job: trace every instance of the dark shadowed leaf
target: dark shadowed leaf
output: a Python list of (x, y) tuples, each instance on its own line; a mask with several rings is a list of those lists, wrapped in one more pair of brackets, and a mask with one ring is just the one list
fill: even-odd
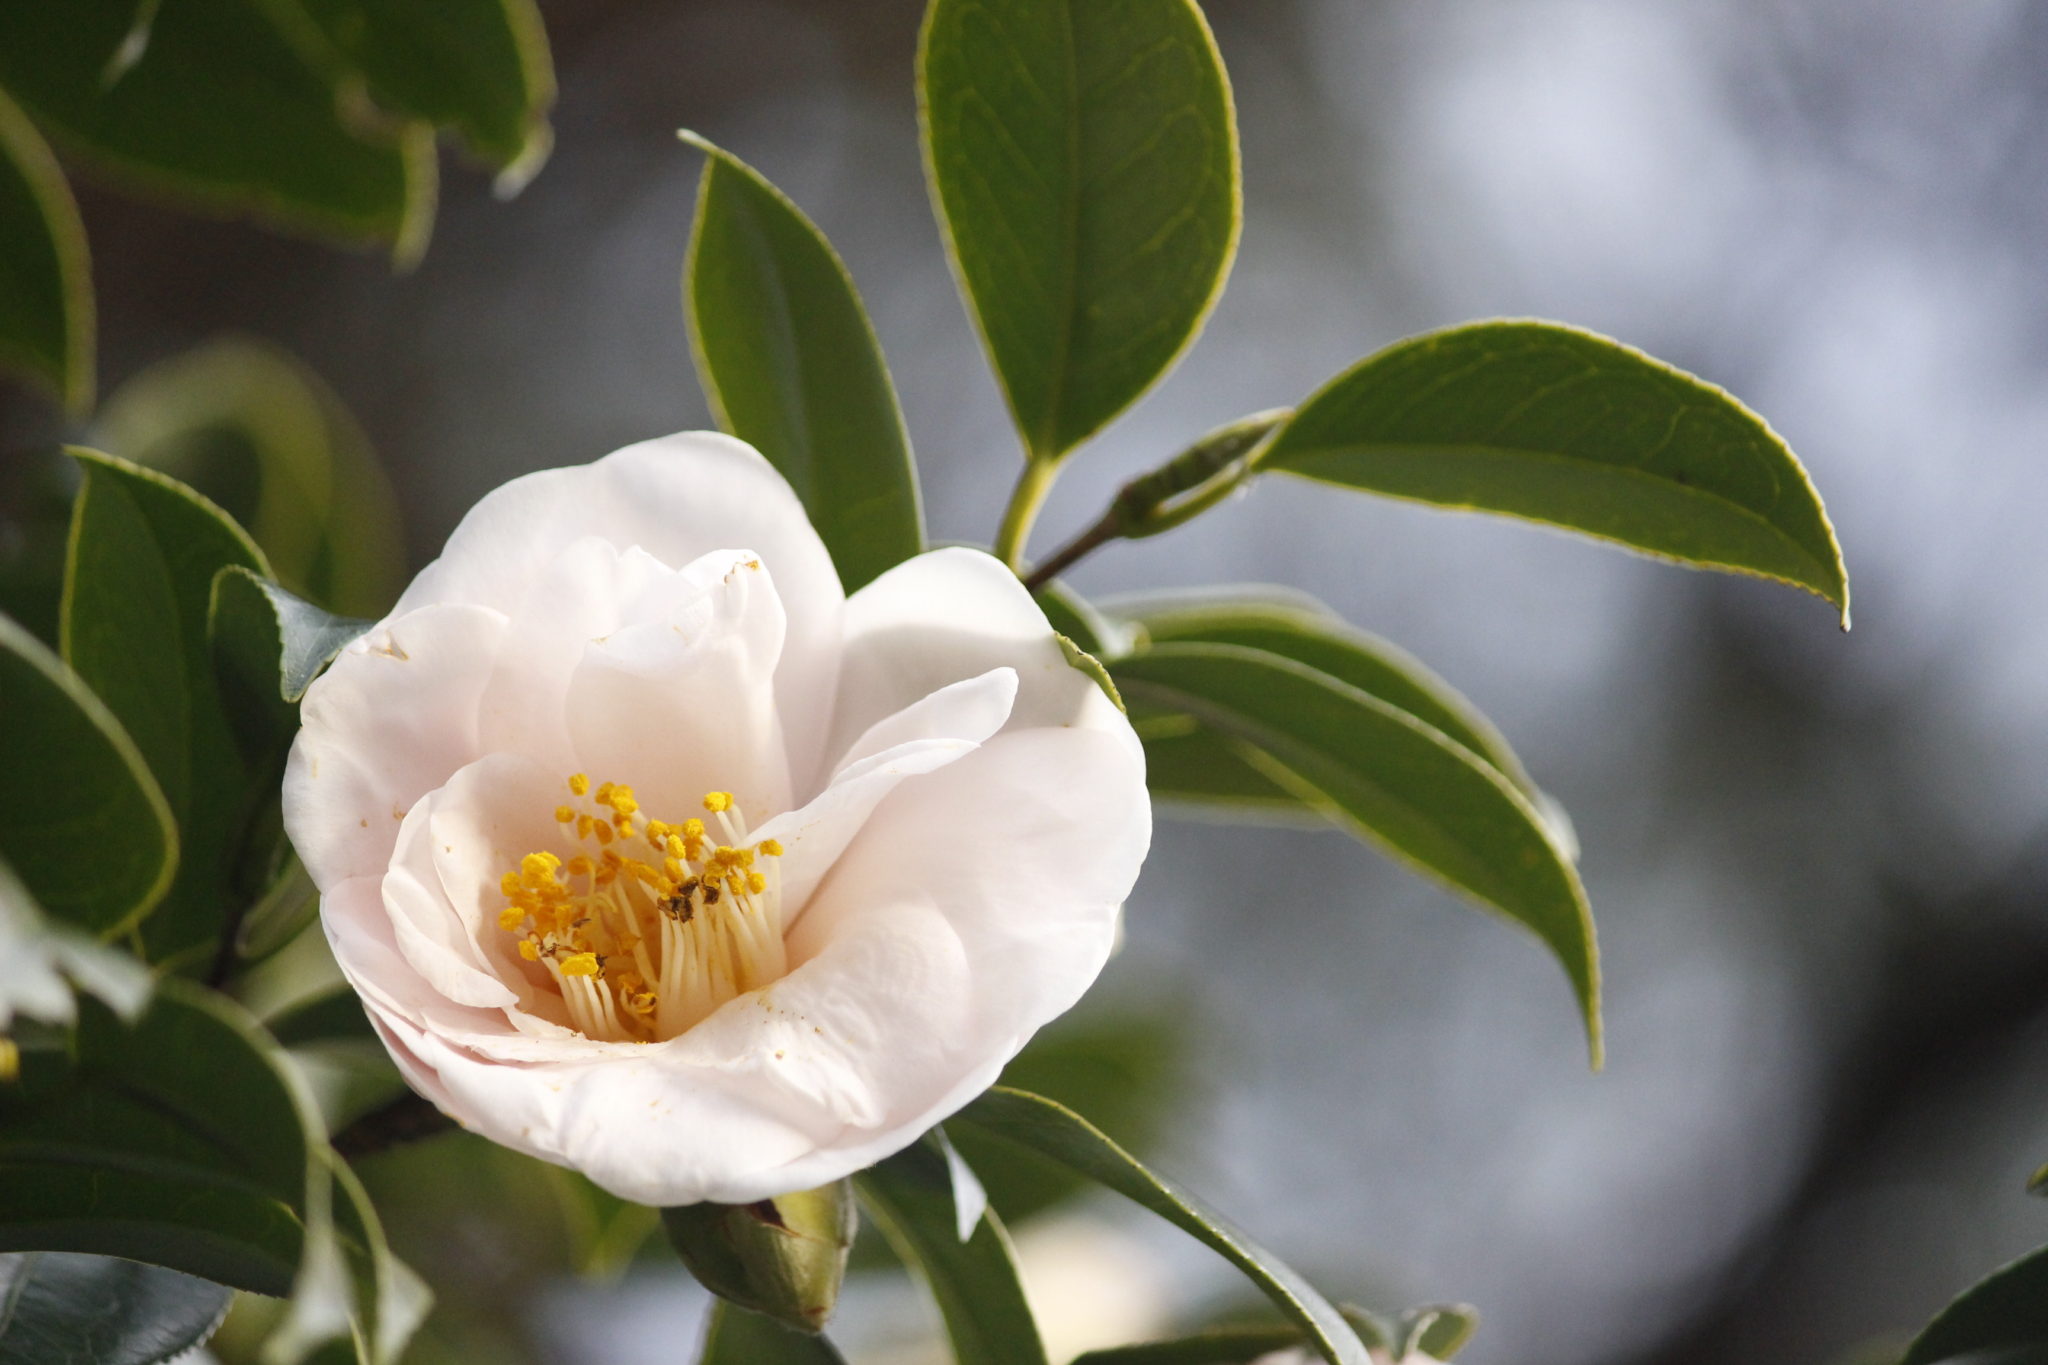
[(223, 1319), (233, 1292), (229, 1288), (175, 1271), (116, 1258), (49, 1252), (0, 1256), (0, 1365), (163, 1365), (204, 1342)]
[(82, 0), (64, 4), (0, 4), (0, 82), (57, 141), (138, 185), (207, 209), (252, 214), (283, 226), (357, 240), (384, 239), (406, 254), (423, 245), (433, 210), (435, 174), (431, 130), (425, 123), (378, 129), (363, 119), (344, 120), (333, 84), (273, 22), (264, 5), (242, 0), (179, 0), (157, 10), (139, 57), (109, 82), (109, 66), (130, 35), (138, 10), (132, 0)]
[(1149, 388), (1190, 344), (1223, 286), (1239, 228), (1239, 167), (1234, 113), (1223, 65), (1199, 8), (1190, 0), (934, 0), (927, 12), (918, 70), (927, 172), (955, 269), (1029, 454), (1036, 459), (1056, 458), (1098, 430)]
[(1417, 718), (1355, 687), (1292, 660), (1231, 644), (1165, 644), (1117, 662), (1114, 676), (1135, 700), (1190, 715), (1238, 744), (1241, 756), (1277, 783), (1328, 806), (1399, 857), (1533, 931), (1559, 957), (1578, 999), (1596, 1066), (1600, 1056), (1599, 972), (1592, 920), (1568, 851), (1530, 798), (1491, 765)]
[(360, 74), (376, 101), (388, 110), (457, 130), (473, 153), (511, 174), (502, 187), (515, 190), (538, 170), (552, 143), (545, 115), (556, 91), (543, 20), (530, 0), (436, 0), (428, 5), (409, 0), (297, 0), (348, 68)]
[(9, 863), (40, 907), (60, 921), (95, 934), (112, 934), (139, 921), (171, 886), (179, 846), (170, 808), (137, 748), (114, 715), (56, 655), (11, 620), (0, 615), (0, 771), (0, 860)]
[(1370, 1365), (1368, 1352), (1339, 1312), (1296, 1272), (1184, 1190), (1152, 1172), (1079, 1115), (1054, 1102), (1025, 1092), (996, 1087), (968, 1105), (952, 1121), (1021, 1145), (1068, 1166), (1152, 1211), (1213, 1249), (1236, 1266), (1337, 1365)]
[(684, 276), (685, 302), (700, 381), (722, 428), (755, 446), (788, 478), (818, 530), (849, 593), (924, 548), (917, 479), (897, 400), (878, 342), (847, 270), (823, 235), (789, 200), (744, 162), (687, 131), (681, 136), (707, 154)]
[(262, 554), (221, 510), (166, 476), (94, 452), (74, 451), (86, 476), (75, 510), (62, 625), (64, 657), (127, 729), (159, 784), (177, 822), (181, 860), (170, 890), (143, 926), (143, 944), (152, 960), (204, 948), (217, 938), (231, 905), (245, 903), (261, 890), (236, 883), (246, 825), (259, 794), (221, 697), (208, 630), (215, 575), (232, 566), (268, 576)]
[(1838, 545), (1819, 497), (1793, 453), (1765, 423), (1724, 391), (1604, 337), (1547, 322), (1481, 322), (1408, 339), (1367, 358), (1314, 394), (1256, 459), (1260, 468), (1449, 507), (1504, 513), (1600, 537), (1678, 562), (1775, 578), (1814, 592), (1848, 615), (1848, 585)]
[(865, 1208), (903, 1262), (922, 1276), (941, 1312), (956, 1360), (962, 1365), (1047, 1365), (1045, 1351), (1019, 1279), (1007, 1234), (994, 1212), (982, 1209), (967, 1238), (960, 1236), (961, 1213), (951, 1160), (936, 1140), (928, 1138), (869, 1169), (855, 1181)]
[(1299, 1328), (1277, 1327), (1222, 1327), (1178, 1339), (1095, 1350), (1077, 1356), (1072, 1365), (1245, 1365), (1271, 1353), (1300, 1346), (1305, 1338)]
[(74, 411), (90, 407), (94, 384), (94, 315), (87, 246), (78, 210), (54, 156), (20, 109), (0, 90), (0, 363), (44, 381)]
[(1965, 1291), (1933, 1318), (1909, 1346), (1900, 1365), (1930, 1365), (1960, 1357), (2027, 1350), (2036, 1359), (2048, 1359), (2048, 1246), (2008, 1264)]

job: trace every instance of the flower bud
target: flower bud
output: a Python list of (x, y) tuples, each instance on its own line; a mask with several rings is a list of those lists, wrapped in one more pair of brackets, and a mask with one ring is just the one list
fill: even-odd
[(835, 1306), (858, 1221), (850, 1181), (844, 1180), (743, 1205), (704, 1203), (663, 1209), (663, 1225), (680, 1258), (705, 1288), (740, 1307), (758, 1312), (808, 1333), (820, 1332)]

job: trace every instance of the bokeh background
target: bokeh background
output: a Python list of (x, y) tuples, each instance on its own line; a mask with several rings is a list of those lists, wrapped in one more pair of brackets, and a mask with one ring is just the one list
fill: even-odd
[[(1164, 823), (1128, 918), (1128, 945), (1069, 1033), (1101, 1044), (1125, 1136), (1330, 1288), (1378, 1307), (1461, 1298), (1484, 1312), (1472, 1365), (1828, 1361), (1878, 1354), (1992, 1265), (2048, 1238), (2048, 1206), (2021, 1193), (2048, 1148), (2048, 381), (2048, 9), (2025, 0), (1207, 0), (1237, 91), (1246, 165), (1247, 224), (1233, 282), (1198, 348), (1142, 406), (1075, 457), (1040, 526), (1040, 551), (1093, 516), (1118, 483), (1217, 422), (1297, 399), (1351, 360), (1407, 333), (1486, 315), (1536, 315), (1595, 327), (1726, 386), (1767, 416), (1805, 460), (1831, 509), (1854, 579), (1856, 631), (1840, 635), (1825, 605), (1772, 586), (1693, 574), (1538, 530), (1273, 481), (1169, 538), (1102, 551), (1069, 580), (1090, 596), (1223, 581), (1294, 584), (1421, 655), (1489, 712), (1577, 822), (1609, 980), (1609, 1068), (1588, 1075), (1565, 984), (1541, 948), (1338, 834)], [(99, 288), (105, 387), (225, 331), (268, 339), (301, 356), (355, 414), (397, 489), (411, 564), (426, 561), (470, 502), (505, 478), (709, 420), (691, 374), (677, 288), (698, 162), (671, 134), (692, 126), (761, 167), (825, 227), (863, 289), (902, 392), (937, 539), (988, 540), (1019, 454), (946, 270), (921, 184), (911, 83), (917, 0), (561, 0), (544, 6), (561, 82), (553, 161), (515, 201), (496, 202), (483, 172), (451, 168), (432, 245), (417, 270), (81, 189)], [(378, 1160), (404, 1247), (449, 1303), (421, 1359), (627, 1365), (687, 1360), (700, 1297), (656, 1254), (595, 1280), (567, 1277), (549, 1240), (588, 1211), (531, 1211), (532, 1183), (506, 1173), (492, 1202), (434, 1198), (428, 1150)], [(1021, 1230), (1028, 1272), (1072, 1345), (1233, 1311), (1228, 1269), (1137, 1213), (1084, 1201)], [(882, 1270), (860, 1278), (843, 1317), (846, 1344), (869, 1362), (930, 1360), (926, 1309)], [(0, 448), (11, 462), (79, 429), (26, 390), (0, 387)], [(1149, 1057), (1171, 1084), (1117, 1082)]]

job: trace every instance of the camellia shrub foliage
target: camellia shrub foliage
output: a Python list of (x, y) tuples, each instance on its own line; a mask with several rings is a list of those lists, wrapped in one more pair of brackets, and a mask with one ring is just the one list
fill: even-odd
[[(1209, 1247), (1273, 1302), (1271, 1323), (1092, 1353), (1091, 1363), (1447, 1357), (1472, 1328), (1469, 1310), (1435, 1307), (1385, 1317), (1337, 1303), (1066, 1104), (999, 1082), (1022, 1048), (1092, 985), (1148, 850), (1154, 806), (1336, 825), (1528, 931), (1558, 962), (1596, 1067), (1601, 1053), (1600, 961), (1569, 822), (1486, 718), (1414, 657), (1339, 620), (1298, 586), (1085, 602), (1057, 575), (1109, 542), (1167, 534), (1265, 477), (1316, 480), (1334, 518), (1359, 494), (1524, 518), (1695, 567), (1759, 575), (1814, 593), (1848, 621), (1848, 579), (1821, 500), (1790, 450), (1734, 397), (1610, 339), (1548, 321), (1473, 322), (1407, 339), (1186, 445), (1036, 556), (1032, 532), (1052, 482), (1192, 346), (1224, 286), (1240, 232), (1240, 158), (1226, 69), (1194, 0), (931, 0), (916, 64), (925, 164), (950, 267), (1013, 418), (1022, 458), (989, 550), (927, 546), (912, 452), (888, 369), (851, 278), (817, 227), (737, 154), (683, 133), (704, 165), (682, 291), (699, 377), (723, 432), (671, 435), (516, 480), (485, 497), (409, 587), (393, 580), (393, 500), (348, 414), (289, 356), (239, 341), (165, 361), (111, 395), (64, 466), (61, 582), (12, 582), (0, 628), (0, 1360), (145, 1365), (206, 1341), (239, 1291), (238, 1352), (269, 1363), (400, 1360), (433, 1290), (393, 1255), (355, 1162), (455, 1126), (556, 1169), (623, 1255), (657, 1226), (716, 1301), (705, 1362), (832, 1362), (829, 1319), (855, 1239), (877, 1237), (928, 1285), (960, 1362), (1043, 1365), (1000, 1215), (954, 1137), (996, 1187), (1018, 1160), (1120, 1193)], [(373, 0), (0, 1), (0, 356), (82, 416), (94, 411), (89, 255), (58, 156), (126, 186), (297, 230), (425, 249), (437, 130), (518, 184), (545, 158), (552, 83), (539, 17), (521, 0), (408, 5)], [(1971, 1291), (1913, 1347), (1909, 1365), (2048, 1340), (2048, 1265), (2037, 1256)], [(239, 447), (261, 478), (220, 486), (222, 443)], [(277, 998), (282, 962), (324, 984)]]

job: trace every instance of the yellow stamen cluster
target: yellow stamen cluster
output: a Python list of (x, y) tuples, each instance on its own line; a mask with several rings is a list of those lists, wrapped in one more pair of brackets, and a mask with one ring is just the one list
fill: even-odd
[(593, 1038), (614, 1041), (657, 1041), (674, 1037), (736, 996), (763, 986), (785, 974), (777, 862), (784, 849), (773, 839), (747, 845), (745, 819), (729, 792), (709, 792), (702, 802), (727, 842), (713, 841), (702, 818), (675, 823), (643, 817), (632, 787), (606, 782), (592, 790), (587, 774), (576, 774), (566, 784), (576, 803), (557, 806), (553, 818), (583, 849), (567, 859), (545, 850), (528, 853), (501, 878), (500, 928), (517, 935), (519, 958), (541, 966), (563, 999), (571, 1026)]

